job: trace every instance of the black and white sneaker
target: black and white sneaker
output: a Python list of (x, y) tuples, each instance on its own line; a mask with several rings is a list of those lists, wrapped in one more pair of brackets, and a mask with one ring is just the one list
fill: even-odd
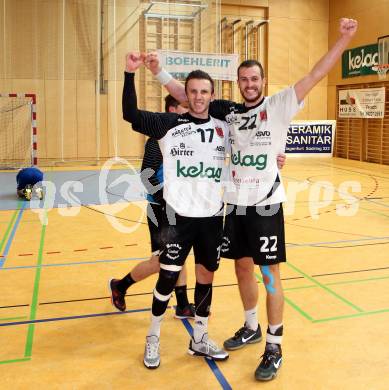
[(229, 354), (221, 348), (217, 346), (217, 344), (208, 338), (208, 334), (204, 334), (200, 342), (196, 343), (193, 338), (190, 341), (189, 346), (188, 353), (193, 356), (201, 356), (206, 358), (210, 360), (221, 361), (228, 359)]
[(249, 328), (245, 325), (236, 332), (231, 338), (227, 339), (224, 343), (224, 348), (228, 350), (235, 350), (239, 349), (243, 347), (247, 344), (252, 344), (260, 342), (262, 339), (262, 334), (261, 329), (259, 323), (256, 331)]
[(271, 380), (276, 377), (277, 373), (281, 366), (282, 362), (282, 353), (281, 346), (277, 344), (271, 344), (266, 347), (264, 354), (262, 356), (262, 360), (257, 368), (255, 372), (255, 376), (256, 380), (261, 381), (267, 381)]

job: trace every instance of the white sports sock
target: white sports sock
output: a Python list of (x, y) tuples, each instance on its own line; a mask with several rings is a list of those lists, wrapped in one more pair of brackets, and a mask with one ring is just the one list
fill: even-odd
[(147, 335), (148, 336), (154, 335), (158, 337), (159, 338), (160, 337), (160, 333), (161, 323), (164, 316), (164, 314), (157, 316), (151, 315), (151, 322)]
[(246, 310), (245, 313), (245, 325), (250, 329), (256, 331), (258, 327), (257, 307), (252, 308), (254, 309)]
[(196, 313), (195, 317), (195, 321), (193, 329), (193, 338), (196, 343), (200, 342), (202, 340), (204, 333), (205, 335), (208, 331), (208, 317), (204, 317), (198, 316)]
[[(268, 324), (268, 327), (269, 329), (266, 335), (266, 342), (269, 344), (277, 344), (281, 345), (282, 343), (282, 335), (275, 335), (276, 331), (283, 325), (282, 323), (280, 324), (274, 325)], [(269, 332), (270, 330), (270, 334)]]
[(281, 322), (280, 324), (274, 325), (268, 324), (270, 332), (274, 335), (276, 333), (277, 329), (283, 325)]

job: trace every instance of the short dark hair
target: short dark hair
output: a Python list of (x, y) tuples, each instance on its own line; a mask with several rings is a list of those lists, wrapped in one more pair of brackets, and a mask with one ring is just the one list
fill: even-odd
[(170, 94), (165, 97), (165, 112), (169, 112), (169, 108), (171, 107), (175, 107), (176, 108), (180, 103)]
[(214, 93), (214, 81), (208, 73), (201, 70), (193, 70), (195, 71), (191, 71), (186, 78), (185, 83), (185, 91), (186, 93), (188, 81), (192, 79), (204, 79), (210, 81), (211, 85), (211, 92)]
[(252, 60), (246, 60), (242, 62), (239, 66), (237, 70), (237, 75), (239, 79), (239, 72), (241, 68), (248, 68), (256, 66), (258, 66), (260, 70), (260, 74), (263, 79), (264, 77), (264, 70), (262, 65), (259, 61), (251, 59)]

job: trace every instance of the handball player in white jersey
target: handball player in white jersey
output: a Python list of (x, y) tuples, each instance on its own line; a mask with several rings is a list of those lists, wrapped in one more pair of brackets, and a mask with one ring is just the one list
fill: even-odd
[(175, 113), (155, 113), (138, 110), (134, 79), (134, 73), (144, 61), (144, 55), (130, 52), (127, 56), (122, 106), (124, 119), (132, 124), (133, 129), (158, 140), (163, 159), (163, 197), (166, 204), (161, 232), (162, 250), (159, 257), (160, 267), (159, 277), (153, 293), (152, 314), (151, 324), (147, 335), (144, 356), (144, 365), (148, 368), (157, 368), (160, 364), (159, 342), (161, 322), (169, 302), (170, 297), (189, 252), (193, 248), (195, 263), (196, 282), (195, 291), (195, 321), (188, 351), (191, 355), (206, 357), (213, 360), (226, 360), (230, 355), (208, 337), (208, 319), (212, 297), (212, 288), (213, 276), (219, 265), (220, 252), (223, 230), (223, 215), (222, 184), (224, 180), (225, 162), (225, 148), (228, 144), (228, 128), (225, 122), (211, 117), (208, 112), (209, 104), (214, 95), (214, 85), (210, 75), (200, 70), (191, 72), (187, 77), (185, 86), (189, 105), (188, 113), (180, 115)]
[[(210, 114), (217, 118), (225, 120), (229, 123), (231, 155), (229, 171), (229, 184), (226, 189), (224, 199), (227, 204), (227, 211), (221, 256), (235, 259), (235, 270), (245, 314), (245, 324), (230, 338), (223, 343), (226, 350), (233, 350), (241, 348), (248, 344), (261, 341), (262, 336), (257, 316), (258, 287), (253, 273), (255, 264), (260, 266), (267, 293), (266, 303), (268, 322), (265, 351), (255, 373), (255, 378), (262, 381), (271, 380), (276, 376), (282, 362), (283, 309), (284, 305), (284, 297), (281, 282), (279, 264), (286, 261), (282, 203), (285, 199), (285, 192), (275, 162), (275, 154), (284, 151), (287, 133), (290, 122), (299, 109), (304, 98), (319, 81), (324, 78), (336, 63), (357, 31), (357, 22), (352, 19), (340, 19), (339, 38), (327, 53), (318, 61), (309, 73), (292, 86), (268, 97), (264, 97), (265, 76), (261, 64), (255, 60), (244, 61), (238, 69), (238, 83), (244, 104), (218, 100), (212, 102), (210, 106)], [(181, 84), (160, 67), (155, 53), (150, 53), (145, 63), (158, 79), (177, 100), (186, 101), (185, 92)]]

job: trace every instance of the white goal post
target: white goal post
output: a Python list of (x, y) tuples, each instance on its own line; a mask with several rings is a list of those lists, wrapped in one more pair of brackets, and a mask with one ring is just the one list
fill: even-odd
[(37, 138), (36, 115), (36, 95), (32, 93), (0, 93), (0, 169), (11, 169), (24, 167), (33, 165), (37, 165)]

